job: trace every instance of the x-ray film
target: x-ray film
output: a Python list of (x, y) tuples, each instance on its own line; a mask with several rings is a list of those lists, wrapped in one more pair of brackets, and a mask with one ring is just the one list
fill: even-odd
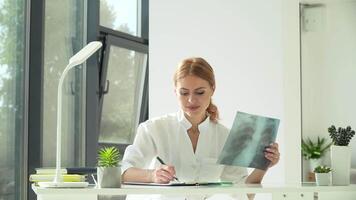
[(250, 114), (238, 111), (236, 115), (231, 129), (222, 151), (217, 162), (224, 165), (230, 165), (254, 168), (266, 170), (271, 162), (264, 157), (265, 148), (275, 141), (278, 128), (280, 120), (273, 118)]

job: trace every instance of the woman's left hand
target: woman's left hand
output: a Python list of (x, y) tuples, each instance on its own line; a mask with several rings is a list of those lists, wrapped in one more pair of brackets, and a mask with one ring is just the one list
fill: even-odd
[(269, 145), (265, 150), (265, 156), (270, 162), (271, 160), (271, 162), (268, 167), (269, 168), (277, 164), (280, 158), (280, 154), (278, 146), (278, 143), (273, 143)]

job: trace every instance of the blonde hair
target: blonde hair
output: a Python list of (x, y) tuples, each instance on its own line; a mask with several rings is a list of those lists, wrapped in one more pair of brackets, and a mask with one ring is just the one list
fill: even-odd
[[(191, 57), (193, 58), (188, 58), (182, 61), (178, 66), (173, 78), (175, 86), (177, 85), (177, 81), (180, 79), (184, 78), (189, 75), (193, 75), (207, 81), (214, 91), (216, 86), (215, 81), (215, 77), (213, 69), (207, 61), (200, 57)], [(211, 121), (216, 122), (218, 121), (219, 117), (219, 112), (217, 106), (213, 104), (211, 99), (210, 98), (210, 103), (207, 109), (205, 110), (209, 113), (210, 119)]]

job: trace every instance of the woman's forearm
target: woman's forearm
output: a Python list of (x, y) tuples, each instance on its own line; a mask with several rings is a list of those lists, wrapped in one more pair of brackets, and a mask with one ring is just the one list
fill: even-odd
[(248, 176), (245, 182), (245, 183), (250, 184), (257, 184), (261, 183), (262, 180), (266, 172), (266, 171), (258, 169), (254, 169), (252, 173)]
[(152, 182), (152, 170), (136, 168), (134, 167), (132, 167), (128, 169), (122, 174), (122, 180), (125, 182)]
[[(247, 184), (260, 184), (266, 172), (266, 171), (258, 169), (254, 169), (254, 170), (247, 178), (245, 182)], [(255, 196), (255, 194), (247, 194), (249, 200), (253, 200)]]

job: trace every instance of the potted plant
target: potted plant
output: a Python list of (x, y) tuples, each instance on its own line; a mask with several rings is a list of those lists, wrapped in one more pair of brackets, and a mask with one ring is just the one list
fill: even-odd
[(331, 166), (333, 170), (332, 175), (332, 181), (333, 185), (350, 185), (350, 178), (351, 156), (351, 150), (348, 144), (355, 134), (355, 132), (349, 125), (345, 128), (339, 127), (338, 129), (333, 125), (327, 129), (334, 145), (331, 146)]
[(326, 139), (324, 138), (320, 138), (319, 135), (316, 142), (314, 142), (309, 138), (308, 138), (305, 140), (302, 139), (302, 147), (301, 145), (302, 153), (303, 157), (310, 162), (310, 171), (312, 171), (314, 170), (316, 166), (321, 165), (321, 159), (324, 155), (327, 150), (328, 150), (332, 143), (326, 144)]
[(98, 187), (101, 188), (117, 188), (121, 187), (121, 171), (119, 163), (120, 158), (120, 154), (119, 150), (115, 147), (104, 147), (98, 150), (98, 164), (97, 171)]
[(314, 170), (315, 175), (316, 179), (316, 184), (319, 186), (326, 186), (330, 185), (331, 179), (331, 168), (330, 168), (326, 166), (317, 166)]

